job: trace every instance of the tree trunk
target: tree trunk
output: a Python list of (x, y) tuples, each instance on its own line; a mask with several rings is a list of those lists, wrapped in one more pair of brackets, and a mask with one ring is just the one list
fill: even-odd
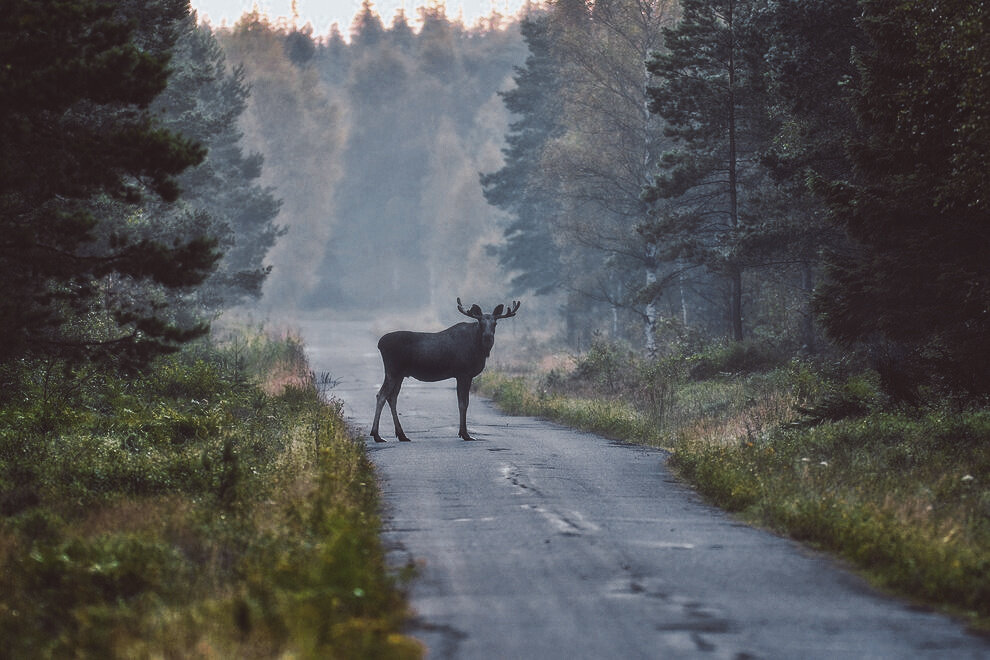
[(801, 334), (804, 351), (809, 354), (813, 354), (817, 353), (817, 343), (815, 334), (814, 321), (810, 303), (814, 287), (812, 268), (810, 262), (803, 262), (801, 266), (801, 289), (805, 296), (804, 307), (802, 311), (801, 328)]
[(646, 316), (645, 329), (645, 345), (647, 354), (651, 359), (657, 356), (656, 335), (658, 317), (656, 300), (652, 292), (657, 282), (656, 272), (657, 266), (657, 246), (655, 242), (649, 240), (646, 251), (646, 289), (651, 292), (649, 301), (647, 303), (645, 312)]
[(734, 266), (731, 271), (730, 276), (731, 289), (730, 300), (730, 321), (732, 329), (733, 341), (742, 341), (744, 337), (743, 330), (742, 315), (741, 311), (742, 307), (742, 278), (741, 269)]
[[(735, 97), (736, 72), (734, 63), (735, 39), (733, 9), (733, 1), (729, 0), (727, 21), (731, 41), (729, 51), (728, 69), (729, 79), (728, 96), (728, 143), (729, 157), (728, 161), (729, 211), (729, 223), (732, 230), (736, 230), (739, 224), (738, 215), (737, 153), (736, 132)], [(730, 267), (731, 294), (730, 307), (730, 320), (734, 341), (743, 341), (742, 308), (742, 282), (740, 266), (735, 262)]]

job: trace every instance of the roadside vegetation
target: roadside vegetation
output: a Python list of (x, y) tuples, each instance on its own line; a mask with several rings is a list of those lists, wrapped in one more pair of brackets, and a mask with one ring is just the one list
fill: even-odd
[(404, 577), (387, 570), (379, 538), (378, 491), (370, 463), (343, 423), (338, 402), (324, 400), (333, 378), (311, 374), (298, 337), (242, 329), (220, 338), (196, 340), (175, 354), (160, 357), (135, 376), (47, 361), (4, 365), (0, 412), (0, 634), (8, 657), (337, 657), (418, 658), (421, 646), (398, 632), (407, 612), (401, 587)]
[(588, 351), (543, 371), (501, 370), (482, 375), (478, 387), (508, 412), (549, 418), (610, 437), (669, 449), (671, 467), (710, 501), (752, 523), (778, 531), (849, 560), (877, 586), (962, 617), (977, 628), (990, 628), (990, 412), (983, 406), (925, 393), (909, 404), (890, 395), (891, 385), (860, 356), (787, 358), (758, 342), (717, 343), (692, 350), (679, 349), (653, 360), (644, 359), (620, 343), (597, 340)]

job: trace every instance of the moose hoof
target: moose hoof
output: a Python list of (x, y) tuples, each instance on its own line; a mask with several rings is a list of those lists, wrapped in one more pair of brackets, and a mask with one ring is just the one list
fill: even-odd
[(410, 440), (407, 436), (403, 435), (399, 435), (401, 436), (397, 436), (399, 441), (402, 442), (410, 442)]
[(381, 438), (379, 434), (375, 433), (372, 433), (371, 436), (374, 440), (376, 443), (380, 443), (387, 442)]
[(477, 440), (473, 437), (467, 434), (461, 434), (460, 437), (465, 441), (475, 441)]

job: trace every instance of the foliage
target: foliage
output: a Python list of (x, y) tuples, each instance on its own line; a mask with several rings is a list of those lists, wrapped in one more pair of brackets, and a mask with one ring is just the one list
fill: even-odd
[(683, 0), (678, 25), (664, 30), (664, 51), (654, 53), (646, 66), (651, 76), (649, 91), (650, 110), (664, 118), (664, 134), (674, 139), (674, 146), (664, 153), (658, 164), (660, 170), (643, 192), (647, 201), (673, 200), (673, 204), (656, 204), (654, 222), (646, 229), (669, 254), (696, 263), (727, 278), (730, 284), (729, 313), (732, 339), (743, 340), (742, 307), (742, 271), (749, 259), (741, 250), (743, 233), (756, 231), (752, 199), (763, 174), (755, 154), (768, 139), (771, 131), (766, 84), (766, 41), (760, 19), (762, 0)]
[(516, 67), (514, 88), (500, 93), (504, 105), (516, 117), (510, 124), (503, 153), (506, 163), (496, 172), (482, 175), (480, 180), (487, 202), (512, 214), (513, 218), (503, 231), (504, 243), (493, 246), (505, 271), (516, 273), (512, 280), (513, 294), (531, 290), (538, 294), (545, 294), (560, 286), (559, 278), (561, 263), (559, 250), (554, 242), (548, 218), (560, 214), (560, 203), (553, 191), (552, 183), (544, 180), (543, 155), (547, 142), (560, 135), (560, 72), (552, 52), (553, 39), (547, 15), (534, 15), (523, 18), (519, 28), (530, 53), (523, 67)]
[[(249, 92), (243, 67), (229, 67), (218, 40), (207, 26), (196, 26), (194, 14), (180, 23), (171, 62), (172, 70), (167, 87), (151, 106), (165, 128), (196, 141), (208, 150), (203, 162), (181, 174), (176, 180), (184, 192), (177, 214), (194, 212), (209, 215), (208, 231), (218, 239), (218, 246), (223, 252), (216, 269), (185, 303), (202, 307), (211, 312), (260, 297), (261, 287), (272, 269), (262, 262), (284, 230), (273, 223), (281, 205), (271, 189), (258, 184), (264, 159), (260, 153), (245, 154), (241, 146), (243, 136), (237, 125), (248, 104)], [(175, 219), (163, 208), (157, 223), (174, 230)]]
[(378, 500), (371, 464), (348, 434), (338, 408), (320, 399), (297, 338), (274, 339), (258, 332), (241, 330), (218, 344), (201, 340), (174, 355), (161, 357), (137, 379), (78, 367), (42, 373), (47, 366), (22, 364), (23, 398), (6, 402), (0, 413), (0, 632), (12, 657), (81, 655), (101, 657), (188, 656), (421, 657), (419, 645), (397, 633), (406, 613), (396, 577), (386, 566), (379, 539)]
[(5, 338), (0, 354), (2, 361), (35, 355), (105, 358), (140, 363), (206, 330), (203, 326), (168, 316), (161, 299), (106, 294), (119, 281), (148, 282), (165, 291), (184, 289), (202, 282), (217, 259), (215, 239), (195, 228), (164, 237), (153, 234), (142, 220), (141, 200), (174, 202), (179, 192), (175, 176), (204, 158), (201, 146), (162, 127), (148, 107), (165, 86), (176, 21), (187, 15), (188, 4), (174, 0), (140, 3), (25, 1), (8, 2), (0, 19), (1, 73), (0, 143), (4, 152), (0, 169), (0, 282), (5, 293), (0, 306), (0, 327)]
[(477, 172), (497, 170), (507, 115), (496, 94), (524, 55), (518, 30), (466, 25), (447, 15), (440, 5), (422, 9), (420, 31), (412, 31), (403, 13), (391, 26), (384, 25), (371, 3), (364, 3), (351, 27), (351, 39), (345, 42), (338, 34), (326, 40), (269, 19), (257, 11), (245, 14), (232, 28), (215, 30), (228, 62), (242, 69), (251, 93), (241, 124), (248, 147), (265, 155), (265, 182), (275, 183), (283, 201), (278, 222), (288, 230), (268, 256), (272, 263), (293, 265), (275, 269), (266, 282), (266, 301), (277, 307), (391, 308), (406, 311), (453, 299), (451, 291), (470, 298), (472, 288), (494, 296), (497, 264), (484, 248), (497, 239), (501, 213), (485, 203)]
[(669, 264), (658, 262), (656, 237), (640, 230), (647, 221), (650, 213), (640, 194), (664, 145), (660, 137), (660, 122), (647, 111), (645, 59), (662, 45), (662, 29), (675, 19), (677, 4), (668, 0), (620, 1), (605, 3), (589, 3), (567, 0), (549, 5), (550, 52), (559, 76), (559, 134), (545, 147), (539, 181), (549, 184), (559, 202), (558, 213), (544, 221), (551, 223), (556, 242), (562, 246), (564, 267), (561, 288), (569, 292), (568, 309), (567, 324), (588, 323), (588, 317), (611, 315), (611, 337), (619, 338), (620, 315), (636, 324), (636, 343), (643, 339), (649, 352), (659, 314), (656, 304), (670, 284)]
[(697, 380), (711, 379), (725, 373), (733, 375), (765, 372), (782, 365), (787, 359), (771, 346), (761, 342), (747, 340), (740, 342), (720, 342), (687, 358), (691, 377)]
[(635, 357), (633, 352), (627, 347), (614, 343), (606, 341), (599, 337), (595, 340), (590, 348), (577, 362), (572, 377), (573, 381), (587, 383), (609, 393), (615, 393), (626, 386), (629, 377), (634, 370)]
[(990, 275), (986, 257), (988, 210), (985, 168), (975, 165), (990, 148), (990, 120), (975, 99), (986, 92), (985, 76), (978, 74), (990, 65), (990, 49), (984, 36), (990, 24), (983, 8), (971, 2), (899, 2), (871, 0), (862, 3), (863, 15), (860, 22), (870, 48), (856, 54), (858, 75), (853, 108), (864, 131), (848, 144), (854, 169), (849, 178), (838, 178), (820, 187), (830, 206), (832, 221), (851, 234), (856, 250), (832, 256), (827, 282), (818, 293), (817, 304), (830, 335), (846, 344), (878, 338), (904, 346), (921, 374), (935, 375), (920, 381), (979, 397), (990, 392), (988, 327)]

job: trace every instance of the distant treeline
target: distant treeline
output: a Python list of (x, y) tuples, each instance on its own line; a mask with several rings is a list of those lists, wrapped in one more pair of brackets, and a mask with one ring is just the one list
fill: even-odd
[(306, 29), (273, 22), (256, 12), (244, 15), (233, 27), (216, 32), (230, 60), (244, 67), (252, 98), (243, 125), (249, 145), (266, 155), (265, 181), (275, 186), (284, 201), (280, 221), (290, 230), (271, 254), (274, 268), (265, 299), (276, 308), (393, 309), (452, 309), (455, 296), (507, 297), (488, 245), (500, 241), (500, 211), (485, 202), (478, 181), (478, 172), (497, 168), (508, 116), (496, 92), (511, 85), (513, 66), (522, 62), (526, 49), (515, 26), (499, 26), (497, 18), (470, 29), (446, 16), (441, 6), (420, 10), (416, 31), (401, 11), (387, 28), (367, 2), (352, 24), (348, 41), (336, 32), (319, 39)]

